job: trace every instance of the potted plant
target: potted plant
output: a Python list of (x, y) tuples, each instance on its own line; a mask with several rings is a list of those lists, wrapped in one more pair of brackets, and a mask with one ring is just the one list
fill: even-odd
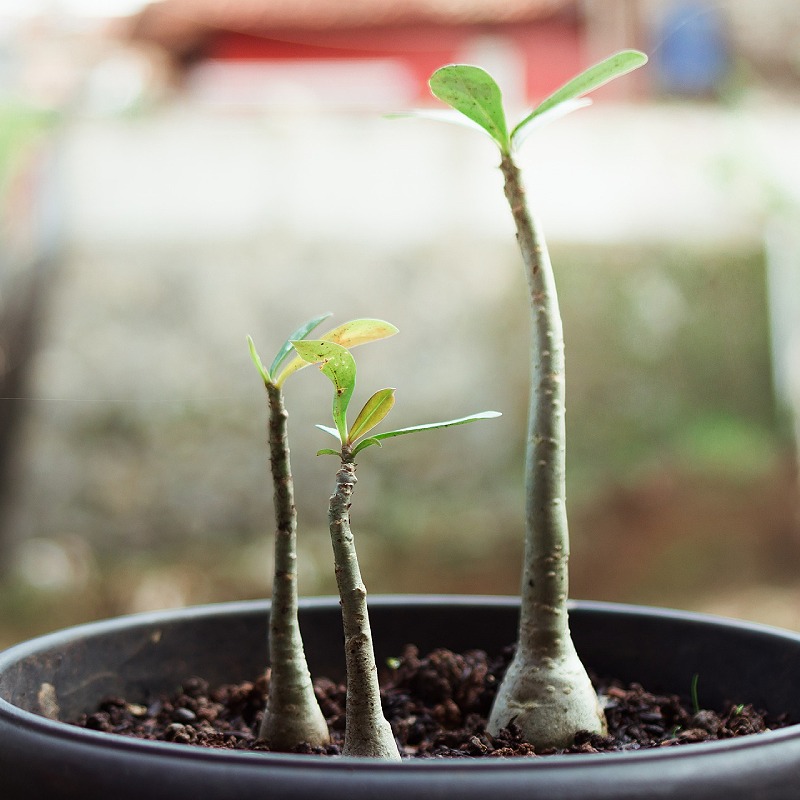
[[(251, 679), (266, 664), (265, 603), (243, 603), (143, 615), (84, 626), (19, 645), (0, 656), (0, 768), (5, 798), (255, 798), (382, 797), (399, 792), (405, 798), (551, 797), (596, 800), (661, 797), (724, 798), (796, 798), (800, 788), (800, 725), (750, 737), (637, 752), (513, 759), (468, 759), (396, 762), (378, 758), (329, 758), (292, 754), (208, 750), (108, 735), (63, 724), (107, 694), (141, 697), (170, 688), (194, 673), (214, 683)], [(490, 726), (532, 722), (530, 737), (559, 742), (562, 716), (568, 727), (602, 725), (577, 652), (596, 673), (644, 683), (653, 690), (688, 694), (700, 675), (704, 703), (749, 702), (800, 718), (794, 680), (800, 669), (800, 635), (685, 613), (588, 603), (568, 605), (566, 599), (566, 529), (563, 506), (563, 365), (555, 290), (543, 239), (528, 212), (511, 150), (534, 123), (577, 104), (584, 93), (643, 61), (641, 54), (623, 53), (596, 66), (562, 87), (509, 132), (496, 84), (485, 73), (472, 67), (448, 66), (432, 78), (432, 91), (487, 131), (499, 146), (506, 189), (528, 273), (533, 316), (534, 370), (528, 445), (528, 531), (522, 602), (509, 598), (378, 598), (370, 602), (369, 613), (376, 661), (396, 655), (408, 641), (424, 650), (443, 646), (459, 651), (479, 647), (495, 652), (519, 637), (518, 656), (529, 664), (511, 668)], [(341, 680), (345, 673), (339, 600), (317, 600), (298, 603), (309, 671)], [(341, 533), (352, 483), (349, 464), (362, 416), (348, 429), (345, 418), (347, 385), (329, 369), (335, 385), (334, 418), (342, 471), (331, 505), (331, 529)], [(318, 362), (337, 348), (304, 339), (308, 331), (298, 335), (294, 348)], [(366, 417), (377, 417), (392, 404), (385, 390), (374, 397)], [(267, 389), (276, 382), (273, 368), (261, 372)]]

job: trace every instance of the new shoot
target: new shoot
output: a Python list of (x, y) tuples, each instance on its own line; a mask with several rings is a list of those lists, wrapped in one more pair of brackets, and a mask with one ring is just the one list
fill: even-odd
[(346, 670), (346, 725), (343, 755), (396, 760), (401, 759), (391, 728), (382, 711), (377, 671), (367, 607), (367, 592), (360, 572), (350, 520), (350, 505), (357, 480), (355, 457), (365, 448), (391, 438), (420, 431), (446, 428), (500, 415), (496, 412), (485, 412), (454, 420), (415, 426), (381, 433), (371, 433), (394, 407), (394, 388), (382, 389), (371, 396), (350, 427), (347, 421), (347, 409), (355, 387), (356, 367), (352, 354), (345, 348), (332, 342), (307, 340), (292, 342), (298, 354), (310, 363), (316, 363), (334, 385), (333, 414), (334, 427), (317, 426), (338, 440), (337, 449), (321, 449), (318, 454), (338, 455), (340, 465), (336, 473), (334, 491), (329, 503), (329, 522), (337, 584), (341, 602), (345, 644)]

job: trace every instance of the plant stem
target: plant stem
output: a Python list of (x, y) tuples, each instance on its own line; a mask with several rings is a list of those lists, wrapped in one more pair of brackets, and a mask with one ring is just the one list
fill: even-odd
[(528, 282), (532, 324), (532, 372), (526, 455), (526, 530), (520, 624), (516, 654), (501, 685), (489, 722), (489, 731), (494, 733), (514, 722), (536, 747), (561, 747), (570, 743), (578, 730), (602, 731), (605, 725), (594, 690), (574, 648), (569, 631), (567, 610), (569, 542), (565, 498), (565, 385), (563, 332), (554, 277), (546, 244), (528, 210), (520, 172), (510, 155), (503, 154), (500, 167), (504, 177), (505, 195), (513, 215)]
[(347, 756), (378, 758), (399, 761), (400, 755), (390, 726), (382, 712), (377, 672), (366, 601), (367, 593), (361, 576), (350, 525), (349, 512), (352, 494), (357, 480), (355, 474), (356, 466), (349, 448), (344, 446), (341, 453), (341, 465), (336, 475), (335, 492), (330, 498), (329, 521), (337, 584), (341, 601), (344, 633), (347, 681), (346, 724), (343, 754)]
[(321, 747), (329, 742), (328, 728), (315, 696), (305, 655), (297, 615), (298, 597), (296, 563), (296, 541), (297, 521), (287, 433), (288, 419), (281, 388), (266, 382), (269, 407), (269, 425), (268, 434), (274, 493), (274, 506), (276, 527), (274, 546), (274, 570), (269, 637), (269, 651), (271, 671), (269, 694), (259, 736), (274, 750), (289, 750), (303, 743)]

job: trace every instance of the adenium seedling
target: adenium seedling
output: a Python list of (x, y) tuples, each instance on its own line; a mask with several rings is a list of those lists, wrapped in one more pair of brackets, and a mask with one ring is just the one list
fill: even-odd
[(501, 684), (488, 722), (489, 733), (496, 734), (513, 723), (520, 728), (525, 738), (539, 749), (568, 746), (578, 730), (604, 731), (605, 723), (596, 695), (574, 647), (568, 627), (567, 604), (569, 548), (565, 496), (564, 352), (562, 327), (553, 272), (545, 241), (528, 209), (520, 172), (511, 155), (529, 131), (537, 124), (587, 104), (584, 94), (646, 63), (647, 58), (642, 52), (627, 50), (611, 56), (566, 83), (510, 128), (507, 122), (500, 89), (490, 75), (478, 66), (450, 64), (434, 72), (429, 82), (432, 93), (492, 138), (500, 151), (505, 193), (517, 230), (517, 239), (525, 267), (531, 303), (532, 353), (530, 402), (526, 455), (526, 533), (519, 634), (515, 655)]
[[(269, 637), (271, 677), (267, 704), (258, 736), (276, 750), (290, 750), (303, 743), (321, 747), (329, 741), (328, 728), (315, 697), (297, 618), (296, 530), (297, 525), (287, 428), (288, 418), (284, 402), (282, 387), (288, 376), (309, 365), (305, 360), (295, 357), (286, 363), (292, 352), (292, 342), (304, 339), (331, 314), (323, 314), (304, 323), (287, 338), (267, 370), (263, 365), (250, 336), (248, 342), (251, 356), (261, 376), (267, 393), (269, 412), (268, 434), (275, 514), (274, 567)], [(358, 319), (336, 327), (324, 334), (322, 339), (344, 349), (391, 336), (398, 330), (382, 320)]]
[(394, 388), (382, 389), (371, 396), (350, 427), (347, 422), (347, 412), (356, 384), (356, 365), (351, 353), (339, 344), (324, 340), (309, 341), (292, 342), (298, 355), (310, 363), (317, 363), (334, 386), (332, 414), (335, 427), (317, 426), (339, 440), (340, 450), (324, 449), (317, 453), (338, 455), (341, 463), (336, 475), (335, 489), (329, 503), (329, 524), (344, 628), (347, 683), (346, 722), (343, 755), (399, 760), (400, 756), (389, 724), (382, 713), (377, 673), (366, 601), (366, 590), (361, 576), (350, 523), (349, 509), (356, 481), (354, 456), (365, 448), (386, 439), (420, 431), (449, 427), (498, 416), (497, 412), (488, 411), (453, 420), (416, 426), (368, 435), (385, 418), (394, 405)]

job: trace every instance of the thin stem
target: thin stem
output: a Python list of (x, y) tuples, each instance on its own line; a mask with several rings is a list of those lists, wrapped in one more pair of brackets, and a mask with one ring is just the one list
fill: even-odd
[(259, 735), (274, 749), (291, 749), (302, 743), (321, 746), (329, 742), (328, 728), (316, 699), (304, 651), (297, 613), (298, 608), (296, 535), (297, 521), (288, 440), (288, 417), (281, 389), (273, 384), (266, 383), (269, 408), (268, 434), (274, 493), (275, 529), (274, 552), (274, 570), (269, 637), (269, 649), (271, 670), (270, 687), (266, 708)]
[(345, 446), (341, 454), (341, 465), (336, 475), (335, 490), (329, 501), (329, 521), (337, 584), (341, 601), (344, 635), (347, 679), (346, 725), (343, 755), (400, 761), (399, 752), (390, 726), (382, 713), (379, 685), (368, 614), (366, 589), (361, 576), (350, 524), (349, 510), (356, 481), (356, 466), (349, 448)]

